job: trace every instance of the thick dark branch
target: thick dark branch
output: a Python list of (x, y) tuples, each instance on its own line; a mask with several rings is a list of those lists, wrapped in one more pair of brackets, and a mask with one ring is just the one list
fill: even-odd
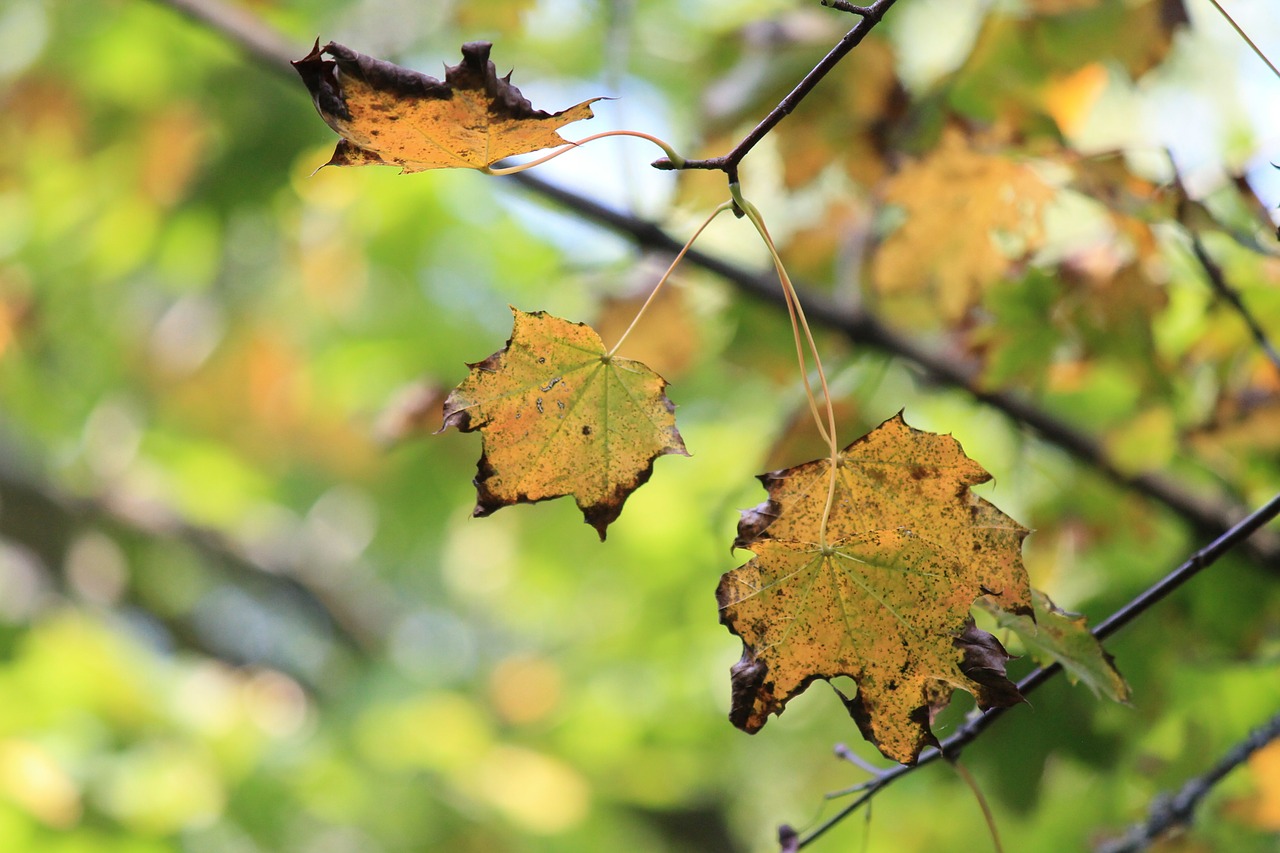
[[(8, 461), (19, 457), (10, 446), (0, 446), (0, 537), (29, 551), (55, 577), (65, 567), (68, 550), (77, 536), (89, 530), (101, 530), (117, 538), (174, 541), (194, 551), (216, 576), (290, 611), (318, 634), (337, 640), (340, 647), (360, 655), (376, 644), (379, 630), (368, 621), (349, 594), (328, 590), (290, 573), (287, 567), (262, 565), (216, 531), (197, 527), (155, 507), (140, 508), (136, 502), (108, 497), (78, 497), (67, 494)], [(229, 650), (211, 646), (193, 626), (180, 617), (170, 617), (165, 625), (183, 644), (218, 657), (227, 657)], [(290, 673), (306, 680), (305, 673)]]
[[(1078, 461), (1097, 470), (1114, 483), (1164, 505), (1186, 521), (1203, 537), (1216, 537), (1245, 514), (1241, 508), (1221, 506), (1201, 498), (1158, 474), (1130, 474), (1115, 466), (1100, 442), (1014, 393), (981, 389), (976, 367), (934, 352), (894, 329), (866, 310), (841, 306), (797, 280), (809, 319), (845, 334), (856, 345), (873, 347), (912, 362), (931, 383), (965, 390), (976, 399), (1004, 413), (1008, 417), (1033, 429), (1041, 438), (1067, 452)], [(640, 246), (674, 254), (683, 245), (654, 224), (609, 208), (523, 172), (508, 178), (586, 218), (627, 236)], [(779, 306), (786, 306), (772, 270), (755, 272), (694, 249), (686, 255), (688, 261), (728, 280), (744, 292)], [(1280, 572), (1280, 543), (1266, 535), (1253, 542), (1250, 552), (1266, 565)]]
[(1158, 796), (1150, 806), (1147, 821), (1133, 826), (1121, 837), (1102, 844), (1095, 853), (1135, 853), (1145, 849), (1174, 828), (1189, 825), (1199, 804), (1215, 785), (1257, 751), (1280, 737), (1280, 713), (1276, 713), (1268, 722), (1252, 731), (1245, 739), (1230, 750), (1205, 774), (1188, 780), (1174, 796)]
[[(814, 67), (774, 109), (727, 154), (704, 160), (687, 160), (678, 168), (685, 169), (723, 170), (731, 181), (737, 181), (737, 166), (750, 150), (799, 105), (802, 100), (856, 47), (860, 44), (897, 0), (878, 0), (865, 8), (842, 2), (828, 3), (824, 0), (823, 4), (860, 15), (861, 19)], [(669, 159), (663, 158), (652, 163), (655, 168), (671, 170), (677, 168)]]
[[(1193, 554), (1182, 565), (1096, 626), (1092, 632), (1100, 641), (1110, 636), (1163, 598), (1242, 543), (1280, 513), (1280, 493), (1273, 499), (1226, 532), (1209, 545)], [(802, 837), (798, 846), (802, 848), (813, 842), (868, 802), (881, 791), (900, 778), (946, 755), (953, 758), (1009, 709), (997, 707), (972, 718), (941, 743), (941, 751), (931, 749), (922, 753), (916, 764), (898, 766), (884, 772), (872, 781), (864, 792), (825, 822)], [(1024, 697), (1063, 671), (1057, 663), (1034, 670), (1017, 683), (1017, 689)]]

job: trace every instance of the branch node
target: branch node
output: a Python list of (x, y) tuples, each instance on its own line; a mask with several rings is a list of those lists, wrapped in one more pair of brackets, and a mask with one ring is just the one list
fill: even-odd
[(875, 23), (879, 23), (882, 17), (883, 12), (878, 3), (868, 6), (857, 6), (847, 0), (820, 0), (821, 5), (840, 11), (851, 13), (868, 19)]

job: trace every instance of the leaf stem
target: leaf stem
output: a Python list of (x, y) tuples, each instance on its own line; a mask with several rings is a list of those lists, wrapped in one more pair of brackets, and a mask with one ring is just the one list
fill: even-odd
[(635, 327), (686, 254), (701, 234), (719, 214), (733, 207), (733, 202), (724, 202), (712, 211), (679, 251), (665, 272), (659, 280), (627, 328), (607, 354), (606, 358), (612, 358)]
[(592, 141), (606, 137), (621, 136), (641, 138), (653, 143), (662, 149), (672, 163), (679, 163), (681, 168), (685, 161), (669, 144), (657, 137), (643, 132), (627, 130), (613, 130), (598, 133), (576, 141), (569, 141), (564, 145), (537, 159), (507, 167), (498, 167), (488, 166), (481, 170), (487, 174), (498, 176), (511, 175), (533, 168)]
[[(770, 234), (758, 209), (743, 197), (738, 182), (732, 182), (729, 187), (735, 203), (753, 224), (769, 251), (782, 287), (787, 308), (790, 316), (802, 381), (819, 434), (828, 445), (831, 465), (827, 496), (819, 530), (819, 546), (825, 552), (830, 548), (825, 538), (838, 477), (839, 453), (832, 397), (817, 347), (797, 294)], [(809, 379), (804, 351), (805, 342), (814, 360), (825, 402), (825, 424)]]
[(977, 800), (987, 825), (992, 840), (995, 853), (1003, 853), (1003, 849), (994, 817), (988, 802), (974, 778), (958, 759), (949, 757), (948, 762), (970, 789)]
[(1280, 70), (1261, 50), (1220, 4), (1217, 0), (1208, 0), (1226, 20), (1253, 51), (1270, 69), (1280, 79)]

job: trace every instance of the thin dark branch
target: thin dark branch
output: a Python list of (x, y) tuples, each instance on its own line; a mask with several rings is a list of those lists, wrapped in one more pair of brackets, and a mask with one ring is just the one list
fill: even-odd
[(1255, 341), (1274, 367), (1280, 372), (1280, 355), (1259, 323), (1244, 303), (1238, 291), (1230, 285), (1221, 266), (1212, 258), (1201, 239), (1199, 231), (1191, 221), (1193, 200), (1177, 168), (1177, 164), (1172, 152), (1165, 151), (1173, 171), (1173, 179), (1177, 194), (1176, 218), (1183, 226), (1188, 236), (1193, 254), (1205, 273), (1214, 292), (1231, 306), (1249, 329)]
[(847, 12), (864, 17), (871, 17), (883, 14), (883, 10), (878, 10), (873, 6), (858, 6), (851, 3), (846, 0), (820, 0), (821, 5), (840, 11)]
[[(860, 14), (860, 20), (813, 68), (773, 110), (762, 120), (726, 155), (703, 160), (687, 160), (679, 167), (683, 169), (723, 170), (732, 182), (737, 180), (737, 167), (750, 150), (799, 105), (808, 94), (856, 47), (860, 44), (897, 0), (879, 0), (866, 7), (858, 7), (836, 0), (834, 7)], [(660, 169), (673, 169), (677, 168), (670, 160), (664, 158), (654, 161), (653, 166)]]
[(1104, 843), (1096, 849), (1096, 853), (1133, 853), (1143, 850), (1174, 828), (1189, 825), (1199, 804), (1215, 785), (1264, 746), (1280, 738), (1280, 713), (1276, 713), (1268, 722), (1257, 728), (1227, 753), (1206, 773), (1188, 780), (1175, 795), (1157, 797), (1150, 807), (1146, 821), (1132, 826), (1122, 837)]
[(1203, 269), (1214, 291), (1232, 307), (1248, 327), (1256, 342), (1279, 373), (1280, 371), (1280, 354), (1253, 315), (1244, 304), (1238, 291), (1229, 284), (1221, 267), (1209, 254), (1198, 234), (1193, 230), (1189, 229), (1192, 251)]
[(278, 71), (291, 71), (291, 60), (302, 56), (295, 52), (290, 40), (248, 10), (220, 0), (158, 0), (162, 4), (175, 9), (221, 33), (237, 44), (256, 61), (272, 66)]
[[(1096, 626), (1092, 632), (1100, 641), (1110, 636), (1180, 586), (1246, 540), (1280, 513), (1280, 493), (1267, 503), (1205, 547), (1189, 557), (1182, 565)], [(799, 848), (803, 848), (817, 839), (864, 805), (890, 784), (922, 767), (932, 763), (943, 756), (954, 757), (1009, 709), (996, 707), (972, 718), (941, 743), (941, 751), (931, 749), (922, 753), (916, 764), (896, 766), (880, 775), (867, 790), (826, 821), (800, 838)], [(1017, 689), (1024, 697), (1063, 671), (1057, 663), (1034, 670), (1017, 683)]]

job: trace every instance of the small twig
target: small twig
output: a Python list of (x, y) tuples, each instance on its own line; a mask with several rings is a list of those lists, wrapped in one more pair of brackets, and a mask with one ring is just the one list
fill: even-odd
[[(1104, 640), (1244, 541), (1251, 535), (1280, 514), (1280, 493), (1207, 546), (1191, 555), (1182, 565), (1100, 623), (1092, 632), (1097, 639)], [(914, 765), (901, 765), (884, 772), (862, 795), (800, 839), (799, 848), (808, 846), (897, 780), (947, 755), (954, 757), (1008, 710), (1004, 707), (994, 707), (962, 724), (954, 734), (941, 743), (941, 751), (934, 749), (925, 750)], [(1056, 663), (1033, 671), (1018, 682), (1017, 691), (1025, 697), (1062, 671), (1062, 667)]]
[(1199, 804), (1215, 785), (1264, 746), (1280, 738), (1280, 713), (1276, 713), (1268, 722), (1257, 728), (1227, 753), (1205, 774), (1188, 780), (1175, 795), (1157, 797), (1150, 806), (1147, 821), (1133, 825), (1123, 836), (1100, 845), (1095, 853), (1135, 853), (1144, 849), (1174, 828), (1189, 825)]
[(1253, 315), (1244, 304), (1238, 291), (1229, 284), (1222, 269), (1209, 254), (1197, 233), (1190, 231), (1191, 248), (1204, 271), (1214, 291), (1232, 307), (1248, 327), (1256, 342), (1278, 372), (1280, 372), (1280, 354)]
[(730, 183), (738, 183), (738, 166), (747, 153), (800, 104), (807, 95), (856, 47), (860, 44), (897, 0), (877, 0), (868, 7), (856, 7), (848, 3), (833, 6), (862, 15), (861, 19), (766, 116), (728, 153), (715, 158), (685, 161), (682, 167), (664, 158), (652, 163), (655, 168), (669, 170), (680, 168), (689, 169), (720, 170), (726, 173)]
[(845, 743), (837, 743), (834, 747), (834, 754), (838, 758), (849, 762), (873, 776), (880, 776), (886, 771), (882, 768), (879, 768), (871, 764), (856, 754)]
[(976, 780), (964, 765), (957, 758), (948, 758), (948, 762), (961, 778), (977, 800), (991, 837), (995, 853), (1003, 853), (1003, 849), (994, 815), (989, 803)]
[(874, 6), (858, 6), (851, 3), (846, 0), (820, 0), (821, 5), (827, 7), (861, 16), (865, 18), (875, 18), (878, 20), (883, 13), (883, 9), (878, 9)]
[(1252, 40), (1221, 5), (1217, 0), (1208, 0), (1226, 20), (1253, 51), (1270, 69), (1280, 79), (1280, 71)]

